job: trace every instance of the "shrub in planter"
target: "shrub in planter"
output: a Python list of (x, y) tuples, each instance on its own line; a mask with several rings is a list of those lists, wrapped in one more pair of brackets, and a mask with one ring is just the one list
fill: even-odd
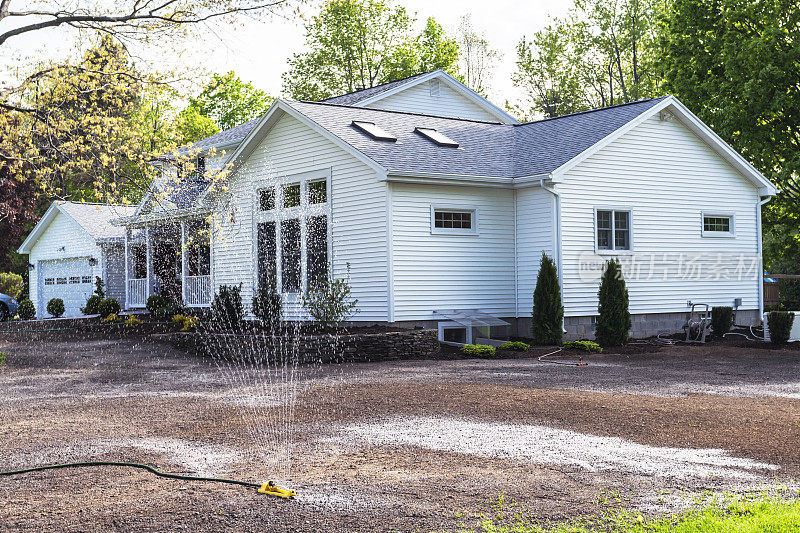
[(493, 346), (483, 345), (465, 345), (461, 347), (461, 352), (466, 355), (476, 357), (492, 357), (496, 354), (496, 350)]
[(497, 349), (513, 351), (518, 351), (522, 352), (530, 350), (530, 345), (522, 342), (518, 342), (506, 342), (497, 347)]
[(252, 302), (252, 313), (264, 324), (273, 329), (279, 326), (282, 319), (282, 296), (272, 287), (260, 287)]
[(63, 300), (59, 298), (52, 298), (47, 304), (46, 308), (48, 313), (54, 317), (60, 317), (65, 313), (65, 308)]
[(84, 315), (93, 315), (99, 313), (98, 309), (100, 302), (102, 302), (103, 298), (97, 294), (93, 294), (93, 295), (89, 297), (85, 306), (80, 309)]
[(625, 344), (632, 324), (629, 309), (629, 299), (620, 264), (616, 259), (611, 259), (606, 264), (601, 280), (598, 296), (599, 303), (598, 308), (599, 314), (596, 324), (596, 340), (602, 347), (619, 346)]
[(36, 310), (34, 305), (31, 300), (26, 298), (19, 303), (18, 310), (18, 314), (21, 320), (30, 320), (36, 317)]
[(222, 285), (214, 296), (212, 304), (212, 320), (219, 326), (226, 328), (238, 328), (243, 320), (244, 312), (241, 295), (241, 285), (235, 286)]
[(541, 259), (536, 285), (533, 296), (532, 333), (535, 343), (539, 345), (557, 345), (561, 343), (563, 322), (563, 308), (556, 264), (543, 252)]
[(571, 341), (565, 342), (563, 346), (566, 348), (576, 349), (592, 353), (602, 353), (603, 349), (598, 343), (592, 341), (584, 340), (580, 340), (576, 341)]
[(711, 326), (714, 334), (721, 337), (730, 330), (733, 320), (733, 311), (732, 307), (726, 306), (712, 307)]
[(24, 281), (22, 276), (18, 274), (10, 272), (5, 273), (0, 273), (0, 293), (10, 296), (15, 299), (19, 297), (24, 288)]
[(784, 344), (788, 342), (790, 335), (794, 319), (794, 314), (786, 311), (773, 311), (767, 314), (767, 323), (771, 342), (775, 344)]
[(120, 313), (121, 307), (119, 303), (116, 299), (112, 298), (107, 298), (98, 303), (98, 312), (101, 316), (106, 317), (113, 314), (116, 315)]
[(155, 294), (148, 297), (146, 304), (146, 309), (150, 314), (155, 316), (161, 312), (165, 308), (167, 304), (167, 299), (161, 295)]

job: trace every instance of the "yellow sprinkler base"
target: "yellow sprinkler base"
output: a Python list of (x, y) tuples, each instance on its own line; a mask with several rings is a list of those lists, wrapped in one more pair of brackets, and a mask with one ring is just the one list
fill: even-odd
[(268, 481), (261, 486), (258, 490), (258, 492), (263, 494), (285, 498), (293, 498), (297, 495), (295, 490), (289, 490), (279, 487), (272, 481)]

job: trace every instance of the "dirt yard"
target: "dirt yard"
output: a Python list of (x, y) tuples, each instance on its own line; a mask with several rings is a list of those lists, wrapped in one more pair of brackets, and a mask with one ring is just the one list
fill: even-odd
[(293, 382), (259, 370), (220, 366), (138, 338), (14, 340), (0, 337), (0, 350), (9, 353), (7, 365), (0, 367), (0, 471), (65, 461), (104, 460), (144, 462), (168, 471), (257, 481), (274, 479), (299, 491), (296, 501), (277, 500), (238, 486), (168, 480), (126, 468), (63, 470), (0, 479), (0, 530), (115, 531), (406, 531), (453, 530), (476, 525), (478, 514), (492, 515), (499, 493), (519, 511), (550, 520), (596, 513), (619, 506), (655, 513), (683, 508), (702, 491), (751, 491), (779, 485), (793, 486), (800, 473), (800, 353), (748, 346), (641, 348), (627, 355), (593, 356), (581, 367), (546, 364), (533, 359), (407, 361), (300, 368)]

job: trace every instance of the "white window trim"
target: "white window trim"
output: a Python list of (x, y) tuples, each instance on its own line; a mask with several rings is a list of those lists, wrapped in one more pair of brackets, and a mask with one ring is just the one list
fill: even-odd
[[(703, 211), (701, 213), (700, 222), (701, 236), (704, 238), (736, 238), (735, 214), (730, 212)], [(716, 231), (705, 231), (705, 217), (728, 218), (730, 219), (730, 232)]]
[[(632, 207), (628, 206), (595, 206), (593, 210), (593, 238), (595, 255), (607, 255), (611, 256), (632, 254), (634, 251), (634, 211)], [(598, 211), (626, 212), (629, 213), (629, 249), (600, 249), (598, 245), (598, 236), (597, 215)], [(614, 245), (615, 227), (614, 216), (612, 212), (612, 246)]]
[[(430, 234), (457, 235), (479, 235), (479, 209), (453, 205), (447, 205), (431, 204), (430, 209)], [(472, 229), (452, 228), (439, 228), (435, 227), (435, 211), (458, 212), (468, 212), (472, 214)]]
[[(254, 183), (253, 202), (253, 212), (251, 233), (253, 237), (251, 250), (253, 267), (252, 280), (254, 291), (258, 289), (258, 223), (274, 221), (276, 230), (276, 288), (279, 294), (289, 298), (293, 303), (307, 288), (307, 261), (306, 234), (307, 218), (326, 214), (328, 231), (327, 242), (328, 263), (332, 262), (333, 253), (332, 244), (332, 218), (331, 213), (332, 197), (331, 168), (313, 171), (276, 178), (259, 180)], [(283, 292), (282, 283), (282, 271), (281, 220), (300, 219), (301, 259), (301, 269), (300, 292)], [(301, 201), (299, 207), (283, 208), (283, 185), (301, 183)], [(326, 189), (327, 199), (326, 203), (312, 204), (308, 202), (308, 182), (326, 181)], [(260, 191), (271, 187), (275, 190), (275, 208), (270, 211), (260, 211)]]

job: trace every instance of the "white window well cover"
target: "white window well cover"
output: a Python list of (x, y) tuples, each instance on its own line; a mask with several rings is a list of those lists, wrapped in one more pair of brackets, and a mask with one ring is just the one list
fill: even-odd
[(377, 140), (396, 142), (397, 138), (371, 122), (359, 121), (352, 121), (352, 126), (367, 134), (374, 139)]
[(451, 139), (445, 135), (432, 128), (424, 128), (416, 127), (415, 132), (430, 140), (439, 146), (457, 148), (459, 147), (459, 143)]
[(433, 311), (433, 315), (439, 319), (443, 318), (466, 327), (509, 326), (509, 323), (482, 311), (473, 309), (469, 310), (437, 310)]

